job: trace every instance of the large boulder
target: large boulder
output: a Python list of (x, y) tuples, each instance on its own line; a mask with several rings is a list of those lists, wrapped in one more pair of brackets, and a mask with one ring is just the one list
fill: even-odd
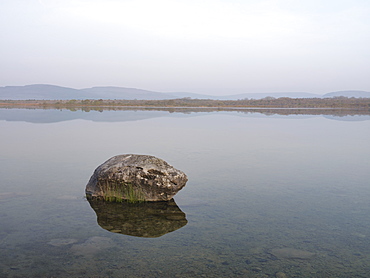
[(86, 186), (86, 195), (90, 198), (102, 198), (106, 200), (112, 200), (119, 201), (126, 200), (130, 202), (151, 201), (167, 201), (173, 198), (176, 193), (183, 188), (188, 180), (186, 174), (181, 171), (176, 169), (163, 160), (153, 156), (145, 155), (126, 154), (112, 157), (97, 168), (94, 172)]

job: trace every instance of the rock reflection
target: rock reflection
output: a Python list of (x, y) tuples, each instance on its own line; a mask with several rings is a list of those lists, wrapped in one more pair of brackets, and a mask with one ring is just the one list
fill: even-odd
[(133, 204), (124, 202), (122, 203), (106, 202), (101, 200), (87, 199), (97, 216), (97, 222), (102, 228), (112, 232), (124, 234), (132, 236), (152, 238), (159, 237), (187, 225), (186, 214), (182, 212), (173, 199), (166, 202), (155, 202), (135, 203)]

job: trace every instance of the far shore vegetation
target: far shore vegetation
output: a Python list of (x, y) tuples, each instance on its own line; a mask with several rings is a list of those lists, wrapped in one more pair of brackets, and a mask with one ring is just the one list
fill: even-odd
[(233, 111), (244, 113), (262, 113), (266, 115), (301, 115), (305, 114), (312, 115), (327, 115), (342, 116), (365, 115), (370, 115), (370, 98), (349, 98), (345, 97), (323, 98), (277, 98), (268, 97), (261, 99), (221, 100), (197, 99), (186, 98), (165, 100), (105, 100), (101, 99), (97, 100), (92, 99), (78, 100), (0, 100), (0, 108), (5, 108), (10, 109), (14, 108), (33, 109), (54, 109), (76, 111), (80, 110), (85, 112), (111, 110), (109, 111), (124, 110), (150, 110), (184, 113), (202, 112)]
[(332, 109), (343, 109), (366, 110), (370, 110), (370, 98), (352, 98), (344, 97), (322, 98), (294, 98), (282, 97), (280, 98), (266, 97), (262, 99), (219, 100), (182, 98), (178, 99), (154, 100), (122, 100), (91, 99), (77, 100), (76, 99), (66, 100), (0, 100), (0, 108), (23, 107), (46, 108), (67, 108), (98, 107), (107, 108), (134, 107), (157, 108), (283, 108)]

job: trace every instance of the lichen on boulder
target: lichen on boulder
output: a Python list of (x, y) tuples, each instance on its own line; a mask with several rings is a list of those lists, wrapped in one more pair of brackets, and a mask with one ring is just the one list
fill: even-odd
[(188, 180), (186, 174), (181, 171), (176, 169), (163, 160), (155, 157), (147, 155), (126, 154), (122, 155), (114, 156), (96, 168), (87, 185), (85, 191), (88, 198), (101, 198), (108, 201), (119, 201), (126, 200), (129, 202), (154, 201), (166, 201), (171, 200), (176, 193), (183, 188)]

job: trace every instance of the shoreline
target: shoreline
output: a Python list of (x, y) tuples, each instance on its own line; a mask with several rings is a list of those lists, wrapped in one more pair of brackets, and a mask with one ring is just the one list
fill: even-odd
[(45, 110), (58, 110), (81, 111), (87, 113), (91, 111), (96, 111), (100, 112), (107, 111), (159, 111), (171, 113), (197, 113), (226, 112), (249, 113), (259, 113), (267, 115), (322, 115), (345, 116), (366, 115), (370, 115), (370, 109), (361, 108), (339, 107), (317, 107), (319, 108), (311, 107), (234, 107), (201, 107), (191, 106), (187, 107), (165, 106), (117, 106), (108, 105), (96, 106), (88, 106), (90, 105), (80, 106), (76, 105), (72, 106), (67, 105), (63, 106), (45, 105), (37, 105), (33, 104), (29, 105), (23, 105), (19, 103), (14, 105), (4, 105), (0, 101), (0, 109), (10, 109)]

